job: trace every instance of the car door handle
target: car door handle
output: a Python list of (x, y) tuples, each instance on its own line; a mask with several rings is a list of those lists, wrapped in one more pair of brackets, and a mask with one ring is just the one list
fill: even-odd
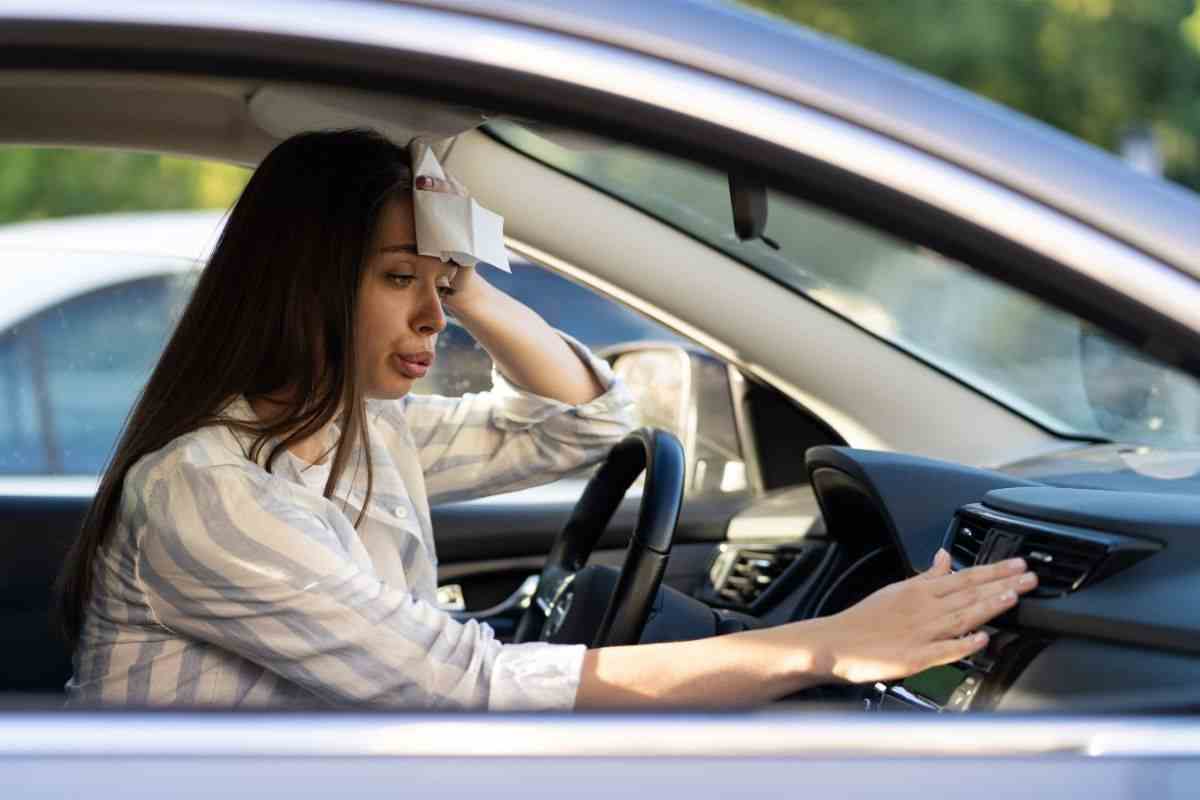
[[(456, 610), (448, 609), (451, 616), (460, 621), (472, 619), (482, 622), (495, 618), (513, 616), (519, 616), (529, 605), (536, 591), (539, 579), (539, 575), (530, 575), (522, 583), (510, 596), (500, 603), (489, 608), (476, 611)], [(456, 585), (452, 585), (445, 587), (439, 587), (439, 597), (442, 589), (450, 589)], [(458, 593), (461, 597), (461, 587), (458, 587)]]

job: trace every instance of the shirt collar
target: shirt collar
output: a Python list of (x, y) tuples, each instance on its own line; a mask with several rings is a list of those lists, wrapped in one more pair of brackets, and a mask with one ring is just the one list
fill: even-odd
[[(382, 439), (382, 433), (376, 424), (377, 410), (368, 402), (365, 418), (368, 429), (373, 474), (373, 495), (405, 493), (396, 483), (398, 476), (393, 459)], [(361, 446), (356, 440), (352, 447), (346, 467), (334, 492), (344, 497), (352, 495), (362, 496), (366, 493), (367, 477), (365, 463), (361, 463)], [(259, 419), (244, 395), (237, 395), (218, 414), (237, 421), (253, 422)], [(256, 435), (221, 425), (222, 433), (236, 450), (247, 458)], [(269, 437), (259, 452), (258, 466), (265, 468), (267, 458), (277, 444), (282, 441), (283, 436)], [(331, 447), (342, 430), (336, 422), (330, 424), (325, 431), (325, 447)], [(276, 470), (281, 463), (277, 458)]]

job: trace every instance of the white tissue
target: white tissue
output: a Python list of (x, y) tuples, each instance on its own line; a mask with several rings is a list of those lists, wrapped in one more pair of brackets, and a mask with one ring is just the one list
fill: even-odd
[[(472, 198), (454, 194), (413, 188), (417, 252), (421, 255), (437, 257), (443, 261), (453, 261), (462, 266), (473, 267), (482, 262), (511, 273), (503, 236), (503, 218), (480, 205)], [(421, 175), (447, 180), (446, 175), (429, 145), (420, 139), (414, 139), (410, 145), (414, 177)]]

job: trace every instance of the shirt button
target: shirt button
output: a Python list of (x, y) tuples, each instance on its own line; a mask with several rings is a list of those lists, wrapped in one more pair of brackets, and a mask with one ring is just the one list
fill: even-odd
[(393, 510), (394, 515), (398, 518), (403, 519), (407, 518), (408, 514), (408, 509), (404, 506), (396, 506)]

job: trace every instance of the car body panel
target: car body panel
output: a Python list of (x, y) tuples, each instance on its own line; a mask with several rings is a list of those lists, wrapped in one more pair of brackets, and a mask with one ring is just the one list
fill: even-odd
[(1039, 716), (977, 720), (894, 716), (890, 718), (779, 714), (550, 716), (305, 715), (58, 714), (54, 716), (14, 713), (0, 716), (0, 774), (15, 798), (85, 794), (96, 798), (159, 798), (165, 789), (179, 798), (252, 797), (282, 793), (300, 799), (352, 792), (355, 798), (393, 798), (400, 791), (448, 797), (530, 798), (566, 793), (598, 800), (616, 795), (726, 798), (752, 792), (779, 795), (801, 792), (842, 797), (953, 798), (1022, 797), (1057, 800), (1066, 792), (1096, 798), (1191, 797), (1200, 774), (1200, 739), (1191, 719), (1162, 717), (1113, 720)]

